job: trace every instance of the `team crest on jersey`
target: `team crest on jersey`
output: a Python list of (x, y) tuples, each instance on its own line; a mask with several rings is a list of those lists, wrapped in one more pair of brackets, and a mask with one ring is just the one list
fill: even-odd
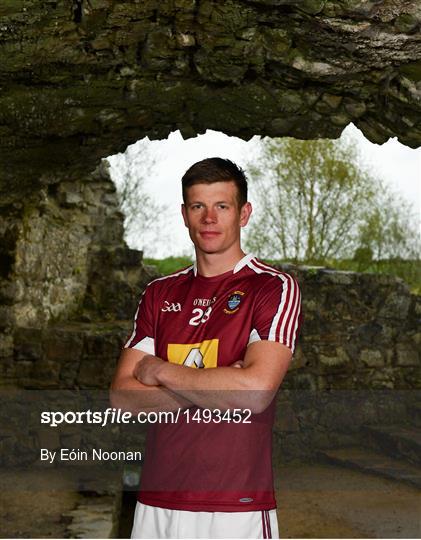
[(240, 305), (243, 297), (245, 293), (237, 290), (232, 293), (229, 297), (227, 303), (227, 308), (224, 308), (224, 312), (227, 314), (232, 314), (238, 311)]

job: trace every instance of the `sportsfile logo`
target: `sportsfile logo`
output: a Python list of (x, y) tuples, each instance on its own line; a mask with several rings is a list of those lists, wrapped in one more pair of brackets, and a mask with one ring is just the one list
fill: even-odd
[(182, 308), (180, 303), (171, 303), (165, 300), (164, 302), (164, 306), (161, 309), (162, 312), (180, 312)]

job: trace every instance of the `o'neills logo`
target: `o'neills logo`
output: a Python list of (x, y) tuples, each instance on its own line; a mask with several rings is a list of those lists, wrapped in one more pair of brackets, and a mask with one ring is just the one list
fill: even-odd
[(195, 298), (192, 305), (197, 306), (207, 307), (212, 305), (216, 301), (216, 297), (211, 297), (213, 298)]
[(224, 308), (224, 312), (227, 314), (232, 314), (238, 311), (240, 305), (242, 300), (242, 298), (245, 294), (244, 292), (240, 291), (234, 291), (229, 297), (227, 303), (227, 308)]

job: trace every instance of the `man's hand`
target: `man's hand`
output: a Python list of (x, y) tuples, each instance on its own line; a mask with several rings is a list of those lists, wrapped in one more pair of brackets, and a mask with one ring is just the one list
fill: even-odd
[(146, 355), (139, 361), (138, 361), (134, 369), (133, 376), (140, 382), (148, 386), (156, 386), (160, 384), (157, 378), (157, 375), (159, 371), (165, 363), (163, 360), (153, 355)]
[(150, 378), (146, 385), (136, 377), (135, 372), (136, 368), (147, 356), (151, 356), (152, 362), (146, 362), (144, 367), (153, 363), (155, 367), (159, 364), (159, 359), (142, 351), (125, 347), (122, 352), (115, 372), (110, 391), (110, 395), (112, 406), (118, 408), (136, 413), (140, 411), (173, 411), (189, 407), (193, 404), (187, 399), (177, 395), (162, 386), (150, 385)]

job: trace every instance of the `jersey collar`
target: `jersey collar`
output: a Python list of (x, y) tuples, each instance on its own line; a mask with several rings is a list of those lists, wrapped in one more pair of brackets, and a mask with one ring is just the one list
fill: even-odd
[[(235, 266), (232, 272), (234, 274), (241, 270), (244, 266), (246, 266), (251, 259), (254, 258), (254, 254), (250, 253), (250, 254), (245, 255)], [(196, 260), (193, 265), (194, 276), (197, 276), (197, 265)]]

